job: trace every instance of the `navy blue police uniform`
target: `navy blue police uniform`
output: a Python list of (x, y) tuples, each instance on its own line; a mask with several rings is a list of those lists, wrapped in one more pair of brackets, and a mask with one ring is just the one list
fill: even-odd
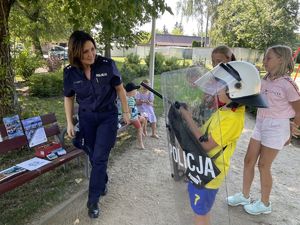
[(76, 100), (79, 105), (79, 129), (84, 141), (84, 148), (83, 148), (88, 155), (92, 166), (89, 184), (89, 192), (88, 203), (98, 203), (100, 195), (104, 193), (108, 179), (107, 172), (107, 166), (109, 154), (111, 149), (114, 145), (117, 136), (118, 114), (116, 103), (117, 94), (114, 88), (122, 83), (121, 76), (113, 60), (101, 56), (97, 56), (93, 65), (91, 65), (91, 77), (89, 81), (82, 70), (73, 66), (67, 66), (64, 70), (64, 96), (69, 97), (76, 95)]

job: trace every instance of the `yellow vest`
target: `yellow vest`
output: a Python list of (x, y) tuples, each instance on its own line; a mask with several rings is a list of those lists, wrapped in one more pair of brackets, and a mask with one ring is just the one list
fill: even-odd
[[(204, 134), (208, 126), (208, 135), (212, 137), (214, 141), (219, 145), (207, 153), (209, 154), (207, 156), (212, 157), (220, 151), (223, 151), (223, 154), (220, 154), (214, 162), (221, 172), (217, 177), (204, 186), (207, 188), (212, 189), (218, 189), (221, 185), (228, 171), (230, 164), (230, 159), (234, 152), (236, 145), (237, 141), (241, 134), (244, 126), (245, 112), (245, 108), (246, 107), (242, 106), (233, 111), (230, 109), (224, 109), (222, 108), (218, 109), (204, 125), (201, 129), (201, 132)], [(224, 147), (226, 147), (224, 151), (223, 150)]]

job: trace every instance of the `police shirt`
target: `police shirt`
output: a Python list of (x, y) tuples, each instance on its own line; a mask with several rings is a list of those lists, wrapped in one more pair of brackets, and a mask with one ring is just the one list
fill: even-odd
[(91, 78), (89, 81), (82, 70), (76, 67), (70, 65), (64, 68), (64, 97), (73, 97), (76, 93), (76, 100), (80, 107), (80, 109), (83, 109), (87, 111), (106, 111), (105, 109), (112, 105), (115, 105), (117, 94), (115, 88), (115, 86), (121, 85), (122, 81), (121, 76), (113, 60), (100, 56), (96, 56), (95, 62), (91, 66)]

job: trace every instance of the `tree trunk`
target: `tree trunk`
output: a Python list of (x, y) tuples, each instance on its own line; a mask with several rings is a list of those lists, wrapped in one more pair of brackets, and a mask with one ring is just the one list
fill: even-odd
[(42, 59), (43, 55), (42, 49), (39, 36), (38, 28), (37, 30), (36, 28), (34, 33), (33, 31), (33, 35), (32, 33), (31, 37), (33, 41), (34, 50), (35, 54), (40, 55)]
[(209, 18), (209, 10), (207, 9), (206, 23), (205, 38), (205, 46), (203, 47), (208, 47), (209, 46), (208, 37), (208, 32)]
[(111, 52), (110, 43), (106, 44), (105, 45), (105, 49), (104, 47), (105, 52), (104, 56), (108, 58), (111, 58)]
[(2, 118), (10, 114), (18, 112), (18, 104), (14, 82), (14, 76), (11, 65), (11, 59), (9, 45), (9, 37), (8, 20), (11, 7), (15, 0), (0, 0), (0, 123), (2, 122)]

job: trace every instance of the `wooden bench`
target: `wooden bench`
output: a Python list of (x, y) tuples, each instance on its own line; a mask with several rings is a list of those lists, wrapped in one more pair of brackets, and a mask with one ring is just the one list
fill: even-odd
[[(22, 185), (43, 174), (54, 169), (59, 166), (64, 164), (69, 161), (81, 155), (85, 155), (83, 151), (74, 147), (70, 147), (66, 148), (64, 141), (64, 132), (61, 132), (59, 126), (58, 126), (56, 117), (54, 113), (50, 113), (42, 116), (41, 117), (42, 122), (45, 129), (45, 132), (48, 139), (55, 139), (55, 141), (61, 143), (67, 152), (66, 154), (57, 158), (53, 160), (48, 164), (40, 168), (33, 171), (26, 171), (22, 173), (12, 177), (0, 182), (0, 195), (17, 187)], [(7, 152), (15, 151), (19, 150), (20, 152), (25, 147), (29, 148), (27, 139), (25, 135), (21, 136), (11, 139), (6, 139), (7, 133), (4, 125), (0, 125), (0, 131), (3, 138), (4, 136), (4, 141), (0, 142), (0, 155), (9, 153)], [(32, 152), (32, 157), (34, 157), (34, 152)]]

